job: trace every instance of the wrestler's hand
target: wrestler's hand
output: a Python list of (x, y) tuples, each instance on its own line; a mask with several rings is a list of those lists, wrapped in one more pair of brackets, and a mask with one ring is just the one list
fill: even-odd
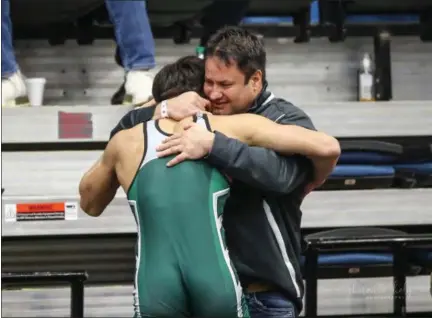
[(190, 116), (194, 115), (199, 112), (208, 109), (210, 106), (210, 101), (203, 98), (195, 92), (190, 91), (182, 94), (174, 98), (167, 100), (168, 116), (173, 119), (178, 121)]
[(194, 160), (201, 159), (210, 153), (214, 140), (214, 134), (198, 124), (194, 123), (191, 123), (184, 126), (184, 130), (169, 137), (162, 142), (163, 143), (156, 148), (158, 157), (164, 157), (177, 154), (177, 156), (167, 163), (168, 168), (186, 160)]

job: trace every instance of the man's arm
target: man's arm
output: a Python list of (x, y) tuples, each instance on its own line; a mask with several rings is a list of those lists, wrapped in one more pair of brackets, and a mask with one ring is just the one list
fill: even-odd
[[(301, 155), (285, 156), (277, 153), (273, 150), (257, 147), (250, 147), (246, 144), (216, 132), (212, 147), (207, 160), (212, 164), (220, 168), (233, 178), (241, 181), (265, 191), (270, 191), (280, 193), (288, 193), (294, 190), (300, 185), (313, 180), (313, 167), (310, 160)], [(294, 110), (288, 114), (281, 118), (279, 123), (285, 125), (291, 125), (300, 123), (310, 129), (315, 129), (307, 115), (299, 109), (285, 102)]]
[(273, 128), (262, 125), (260, 128), (254, 131), (252, 137), (252, 141), (258, 145), (267, 148), (272, 149), (280, 153), (288, 155), (290, 151), (295, 154), (303, 155), (307, 157), (312, 161), (314, 168), (314, 179), (307, 187), (307, 193), (323, 184), (332, 172), (338, 161), (341, 151), (339, 143), (337, 139), (324, 133), (293, 125), (277, 125)]
[(299, 186), (307, 181), (312, 181), (312, 176), (313, 167), (311, 162), (305, 157), (299, 155), (295, 155), (287, 157), (279, 154), (272, 150), (259, 147), (252, 147), (236, 139), (229, 138), (216, 131), (212, 149), (207, 158), (208, 162), (219, 168), (234, 179), (241, 181), (251, 186), (267, 192), (284, 193), (290, 193)]
[(99, 216), (114, 198), (119, 187), (119, 183), (116, 175), (115, 168), (117, 157), (117, 150), (116, 143), (119, 142), (115, 138), (109, 142), (101, 157), (84, 175), (81, 180), (79, 185), (80, 201), (81, 209), (89, 215), (95, 217)]
[[(269, 144), (285, 153), (291, 154), (297, 150), (301, 153), (307, 153), (327, 156), (329, 153), (327, 149), (322, 149), (320, 144), (322, 135), (312, 135), (314, 141), (309, 144), (307, 131), (299, 131), (307, 134), (306, 141), (291, 139), (285, 130), (272, 135), (273, 128), (280, 129), (279, 125), (266, 121), (260, 122), (266, 126), (259, 127), (260, 123), (243, 122), (235, 120), (233, 115), (232, 125), (225, 125), (225, 132), (229, 137), (219, 132), (213, 133), (196, 124), (185, 124), (183, 130), (164, 140), (157, 148), (159, 158), (175, 154), (178, 155), (166, 164), (170, 167), (186, 160), (193, 160), (203, 158), (206, 154), (210, 163), (220, 168), (232, 177), (262, 190), (283, 193), (288, 193), (307, 181), (313, 182), (314, 185), (323, 182), (327, 176), (331, 173), (335, 159), (333, 158), (330, 166), (327, 162), (324, 167), (316, 165), (316, 180), (312, 180), (313, 170), (311, 160), (302, 155), (284, 156), (272, 150), (256, 147), (250, 147), (246, 142), (253, 143), (253, 139), (258, 139), (260, 133), (254, 130), (259, 130), (266, 135), (268, 139), (254, 140), (258, 144)], [(284, 127), (292, 131), (298, 132), (297, 128), (291, 125), (298, 122), (313, 128), (312, 124), (307, 116), (299, 110), (296, 114), (296, 107), (289, 116), (284, 114), (285, 120), (282, 124), (290, 125)], [(329, 158), (311, 157), (313, 161), (318, 160), (320, 164)], [(281, 139), (278, 133), (282, 133), (285, 137)], [(306, 148), (300, 143), (306, 142)], [(227, 126), (236, 127), (228, 130)]]
[(218, 130), (223, 133), (228, 137), (234, 138), (244, 142), (251, 146), (258, 146), (273, 150), (284, 155), (298, 154), (306, 156), (313, 162), (315, 170), (314, 180), (308, 187), (308, 192), (317, 187), (321, 186), (332, 172), (337, 162), (341, 152), (339, 143), (337, 139), (324, 133), (294, 125), (280, 125), (262, 116), (251, 114), (241, 114), (230, 116), (210, 116), (214, 130)]

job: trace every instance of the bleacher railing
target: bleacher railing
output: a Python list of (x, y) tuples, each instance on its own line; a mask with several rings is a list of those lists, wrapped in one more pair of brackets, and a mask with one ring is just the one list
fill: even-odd
[[(305, 275), (306, 284), (305, 299), (305, 317), (319, 317), (317, 313), (317, 308), (319, 269), (318, 258), (320, 254), (328, 252), (349, 252), (362, 250), (363, 251), (375, 251), (379, 250), (393, 253), (393, 317), (405, 317), (409, 316), (406, 311), (406, 279), (410, 265), (409, 255), (409, 251), (413, 249), (432, 249), (432, 234), (423, 234), (417, 235), (376, 237), (372, 236), (368, 237), (326, 238), (309, 239), (307, 243), (308, 247), (306, 252)], [(369, 315), (362, 314), (362, 318)], [(432, 313), (424, 313), (427, 315)]]
[(10, 272), (8, 273), (2, 273), (2, 277), (1, 282), (2, 286), (2, 290), (10, 287), (16, 285), (28, 287), (36, 285), (41, 286), (49, 285), (53, 283), (69, 283), (71, 288), (71, 318), (84, 318), (84, 283), (88, 277), (86, 272), (34, 272), (26, 273), (18, 272), (14, 273)]

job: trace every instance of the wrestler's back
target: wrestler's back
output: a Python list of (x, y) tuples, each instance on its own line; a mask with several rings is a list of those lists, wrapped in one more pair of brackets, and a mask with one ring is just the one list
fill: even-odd
[[(220, 172), (203, 161), (187, 161), (170, 168), (165, 165), (173, 157), (157, 158), (156, 147), (169, 135), (162, 130), (158, 121), (151, 121), (141, 125), (141, 148), (139, 138), (128, 138), (122, 155), (126, 161), (136, 168), (134, 176), (123, 163), (123, 176), (118, 176), (124, 188), (129, 184), (127, 196), (137, 224), (138, 239), (136, 249), (137, 257), (135, 287), (136, 310), (142, 314), (163, 315), (180, 315), (190, 310), (195, 313), (208, 314), (218, 307), (226, 309), (219, 313), (234, 317), (241, 316), (241, 289), (227, 252), (223, 233), (221, 217), (229, 189), (228, 182)], [(185, 308), (192, 301), (192, 308)], [(213, 286), (211, 292), (205, 287)], [(212, 310), (209, 303), (216, 305)]]

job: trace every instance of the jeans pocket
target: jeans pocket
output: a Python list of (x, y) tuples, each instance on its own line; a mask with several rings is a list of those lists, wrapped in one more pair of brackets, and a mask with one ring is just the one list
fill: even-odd
[(286, 299), (282, 294), (273, 292), (263, 292), (259, 293), (251, 293), (247, 295), (248, 305), (251, 318), (279, 317), (282, 318), (293, 318), (297, 317), (295, 308), (292, 302)]

